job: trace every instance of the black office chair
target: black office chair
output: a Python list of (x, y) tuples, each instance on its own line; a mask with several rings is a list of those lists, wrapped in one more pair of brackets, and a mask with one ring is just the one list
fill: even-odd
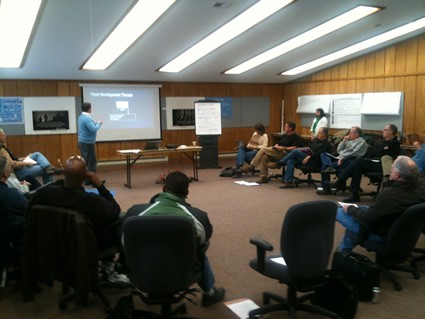
[(24, 228), (20, 229), (18, 234), (11, 235), (9, 227), (9, 222), (7, 214), (1, 203), (0, 204), (0, 273), (0, 288), (4, 288), (8, 280), (14, 279), (19, 282), (20, 278), (20, 269), (21, 259), (23, 251), (23, 242)]
[(200, 289), (190, 288), (192, 284), (198, 281), (200, 277), (200, 264), (197, 250), (196, 231), (192, 223), (188, 218), (177, 216), (138, 216), (128, 218), (124, 224), (123, 236), (124, 242), (124, 250), (130, 278), (135, 287), (131, 295), (138, 295), (147, 305), (161, 305), (161, 314), (154, 313), (146, 310), (133, 310), (133, 317), (139, 316), (158, 318), (174, 318), (177, 314), (186, 312), (186, 306), (183, 302), (173, 310), (171, 305), (181, 301), (185, 298), (189, 300), (188, 295), (193, 294)]
[[(425, 261), (425, 248), (414, 248), (413, 251), (414, 253), (418, 253), (421, 255), (412, 258), (410, 262), (411, 267), (415, 269), (417, 269), (417, 263), (421, 261)], [(421, 232), (425, 235), (425, 229)]]
[(110, 303), (99, 287), (98, 278), (98, 253), (96, 240), (91, 223), (85, 215), (73, 210), (63, 208), (41, 205), (33, 205), (29, 215), (24, 253), (23, 270), (23, 286), (24, 300), (29, 301), (34, 300), (34, 293), (38, 290), (37, 282), (41, 281), (52, 287), (54, 280), (62, 283), (63, 296), (59, 299), (59, 309), (66, 310), (68, 300), (75, 299), (78, 305), (87, 306), (89, 293), (99, 296), (108, 312), (110, 308)]
[[(255, 318), (269, 312), (287, 310), (291, 318), (295, 318), (297, 310), (310, 312), (337, 319), (337, 314), (324, 309), (318, 306), (303, 303), (308, 300), (314, 300), (314, 291), (324, 286), (326, 282), (326, 273), (334, 241), (334, 231), (337, 206), (334, 201), (312, 201), (294, 205), (288, 210), (283, 223), (280, 242), (281, 248), (281, 256), (266, 256), (266, 251), (273, 251), (273, 246), (264, 240), (258, 239), (251, 239), (251, 243), (257, 247), (257, 258), (250, 262), (251, 268), (268, 277), (275, 279), (288, 286), (287, 299), (270, 292), (263, 292), (263, 301), (266, 306), (250, 311), (249, 318)], [(276, 257), (283, 257), (286, 266), (272, 260)], [(297, 292), (308, 293), (297, 299)], [(268, 305), (270, 300), (276, 300), (278, 304)]]
[(359, 195), (360, 197), (367, 196), (372, 196), (373, 199), (377, 198), (376, 197), (380, 192), (382, 188), (382, 184), (383, 176), (382, 172), (365, 172), (364, 175), (366, 177), (370, 180), (369, 181), (368, 185), (371, 185), (375, 187), (375, 190), (368, 192), (364, 192), (362, 189)]
[(308, 177), (304, 179), (300, 178), (296, 178), (294, 181), (295, 187), (298, 187), (298, 185), (305, 183), (317, 189), (319, 183), (319, 185), (321, 184), (321, 180), (314, 179), (312, 175), (313, 174), (315, 173), (320, 174), (321, 172), (321, 167), (319, 167), (308, 165), (300, 165), (297, 169), (301, 170), (301, 174), (306, 176)]
[(393, 283), (395, 290), (400, 291), (402, 287), (393, 274), (391, 270), (406, 272), (411, 273), (414, 279), (419, 279), (420, 275), (415, 268), (400, 265), (409, 259), (414, 248), (423, 229), (425, 229), (425, 203), (412, 206), (405, 210), (392, 226), (388, 234), (386, 243), (380, 243), (371, 241), (367, 239), (367, 234), (365, 235), (366, 239), (360, 244), (369, 251), (375, 252), (376, 256), (376, 262), (381, 269), (383, 274)]

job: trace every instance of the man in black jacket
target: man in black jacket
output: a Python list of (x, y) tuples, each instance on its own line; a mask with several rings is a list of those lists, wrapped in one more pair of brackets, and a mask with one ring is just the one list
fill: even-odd
[[(425, 181), (419, 177), (419, 171), (417, 166), (413, 160), (406, 156), (399, 156), (394, 162), (391, 169), (390, 180), (391, 182), (390, 187), (384, 189), (377, 197), (374, 203), (369, 207), (358, 207), (348, 204), (338, 209), (337, 216), (337, 221), (352, 233), (359, 235), (361, 226), (369, 233), (368, 240), (379, 242), (385, 242), (387, 234), (393, 224), (402, 213), (409, 207), (413, 205), (425, 202)], [(346, 233), (338, 248), (342, 251), (350, 251), (358, 244), (357, 240), (353, 238)]]
[[(65, 162), (64, 173), (65, 178), (63, 186), (59, 185), (50, 185), (37, 191), (31, 198), (28, 209), (29, 214), (31, 211), (31, 207), (38, 204), (66, 208), (74, 210), (86, 215), (92, 223), (94, 232), (97, 242), (99, 251), (104, 251), (119, 244), (118, 237), (118, 231), (110, 226), (119, 219), (121, 208), (107, 188), (95, 173), (87, 170), (86, 164), (83, 158), (79, 156), (72, 156)], [(102, 262), (102, 267), (105, 271), (106, 279), (111, 282), (120, 282), (127, 283), (128, 279), (125, 275), (117, 274), (115, 270), (115, 263), (109, 259)], [(92, 185), (97, 188), (98, 194), (86, 192), (83, 186), (84, 180), (89, 180)]]
[(277, 162), (270, 163), (269, 167), (274, 168), (272, 167), (278, 168), (282, 166), (286, 166), (282, 179), (283, 185), (279, 188), (291, 188), (295, 187), (293, 180), (294, 180), (294, 173), (295, 167), (302, 165), (307, 165), (313, 168), (314, 167), (320, 168), (322, 164), (320, 157), (322, 153), (331, 151), (331, 147), (328, 138), (328, 129), (325, 127), (318, 127), (316, 137), (312, 140), (310, 146), (302, 148), (297, 148), (288, 153), (285, 157)]
[(348, 178), (353, 177), (350, 186), (350, 190), (352, 194), (352, 197), (345, 199), (344, 202), (359, 202), (360, 198), (359, 194), (362, 175), (368, 172), (376, 172), (383, 173), (383, 167), (381, 162), (381, 158), (386, 155), (394, 159), (400, 154), (400, 143), (396, 136), (398, 129), (394, 124), (386, 124), (383, 130), (382, 140), (373, 145), (371, 150), (366, 154), (366, 158), (359, 158), (355, 160), (340, 173), (337, 181), (331, 184), (331, 188), (339, 188), (343, 186)]

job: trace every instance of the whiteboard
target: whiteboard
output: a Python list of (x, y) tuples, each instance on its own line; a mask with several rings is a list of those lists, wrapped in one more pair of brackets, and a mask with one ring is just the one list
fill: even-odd
[(360, 111), (362, 103), (362, 94), (360, 93), (358, 94), (344, 94), (332, 95), (332, 103), (330, 115), (330, 128), (349, 128), (353, 126), (361, 126), (361, 116)]
[(330, 106), (331, 102), (331, 95), (308, 95), (304, 96), (299, 96), (298, 99), (298, 106), (296, 112), (299, 113), (308, 113), (315, 114), (317, 108), (321, 108), (323, 109), (325, 113), (329, 113)]
[(402, 102), (402, 92), (382, 92), (377, 93), (364, 93), (362, 105), (361, 110), (361, 114), (382, 115), (400, 115), (400, 111)]
[(221, 103), (216, 101), (212, 102), (203, 101), (195, 102), (195, 135), (222, 135), (221, 118)]

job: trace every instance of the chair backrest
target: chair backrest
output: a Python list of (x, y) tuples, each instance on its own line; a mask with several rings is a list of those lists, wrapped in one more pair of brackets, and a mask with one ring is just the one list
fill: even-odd
[(328, 266), (334, 240), (334, 232), (336, 217), (337, 206), (336, 202), (324, 200), (325, 201), (313, 201), (301, 203), (293, 206), (288, 210), (283, 223), (281, 235), (281, 251), (287, 265), (289, 274), (294, 278), (305, 279), (312, 279), (318, 277), (323, 276)]
[(34, 279), (40, 279), (48, 283), (54, 280), (58, 280), (67, 286), (75, 288), (76, 292), (84, 295), (97, 288), (98, 270), (98, 253), (96, 240), (92, 226), (87, 216), (79, 212), (69, 209), (44, 205), (33, 205), (29, 214), (25, 244), (23, 271), (24, 285), (30, 295)]
[(425, 228), (425, 203), (422, 203), (411, 206), (405, 210), (399, 218), (393, 224), (387, 236), (387, 251), (391, 257), (397, 259), (401, 262), (408, 259), (414, 247), (415, 247), (419, 237)]
[(199, 271), (199, 264), (197, 252), (196, 231), (194, 226), (188, 218), (177, 216), (137, 216), (128, 218), (124, 223), (123, 238), (124, 251), (131, 281), (139, 290), (149, 293), (166, 294), (173, 293), (187, 289), (194, 281), (194, 277)]

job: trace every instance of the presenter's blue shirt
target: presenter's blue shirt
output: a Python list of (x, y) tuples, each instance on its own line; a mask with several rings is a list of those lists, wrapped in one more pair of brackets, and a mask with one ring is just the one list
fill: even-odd
[(90, 114), (85, 112), (82, 112), (78, 119), (78, 142), (80, 142), (89, 144), (93, 144), (96, 142), (96, 138), (97, 132), (101, 126), (102, 125), (93, 120)]

